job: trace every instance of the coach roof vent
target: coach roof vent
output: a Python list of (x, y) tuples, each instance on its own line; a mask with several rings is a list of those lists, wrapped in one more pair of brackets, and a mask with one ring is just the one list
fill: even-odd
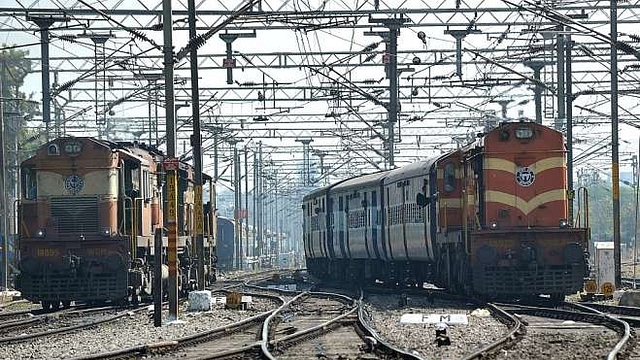
[(60, 151), (58, 145), (52, 143), (47, 146), (47, 155), (60, 155)]

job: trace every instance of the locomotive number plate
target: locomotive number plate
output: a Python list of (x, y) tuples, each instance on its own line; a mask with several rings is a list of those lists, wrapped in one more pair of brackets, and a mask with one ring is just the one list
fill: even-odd
[(106, 249), (97, 248), (93, 248), (91, 249), (87, 249), (86, 251), (87, 255), (92, 256), (98, 256), (100, 257), (109, 255), (111, 252), (110, 250)]
[(39, 248), (37, 249), (36, 250), (36, 256), (39, 257), (56, 257), (60, 254), (58, 249), (48, 248)]

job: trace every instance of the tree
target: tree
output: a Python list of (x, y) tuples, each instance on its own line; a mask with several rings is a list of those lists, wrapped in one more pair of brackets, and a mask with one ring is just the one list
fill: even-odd
[[(589, 198), (589, 223), (591, 230), (591, 238), (595, 241), (613, 241), (612, 193), (610, 182), (603, 182), (587, 186)], [(635, 227), (636, 201), (635, 189), (632, 186), (620, 185), (620, 222), (621, 244), (632, 245), (632, 241), (636, 231)]]
[[(4, 184), (0, 198), (0, 215), (3, 220), (0, 224), (2, 239), (6, 234), (7, 246), (6, 250), (3, 243), (3, 261), (5, 257), (5, 249), (10, 256), (13, 245), (13, 235), (16, 231), (13, 226), (16, 215), (13, 208), (14, 201), (18, 198), (19, 184), (19, 164), (28, 155), (23, 152), (22, 140), (30, 134), (23, 130), (27, 121), (37, 113), (37, 102), (32, 101), (33, 93), (29, 97), (19, 90), (25, 78), (32, 70), (31, 60), (26, 59), (28, 52), (3, 45), (0, 49), (0, 103), (1, 107), (0, 120), (0, 163), (1, 167), (0, 176)], [(13, 262), (9, 257), (9, 265)], [(1, 270), (4, 274), (4, 265)], [(7, 279), (3, 276), (3, 282)]]
[[(32, 62), (26, 58), (29, 51), (17, 50), (13, 47), (3, 44), (0, 50), (0, 80), (2, 87), (3, 111), (5, 126), (5, 139), (15, 139), (19, 145), (20, 150), (24, 155), (23, 140), (33, 136), (34, 131), (27, 130), (27, 122), (39, 113), (38, 102), (33, 100), (34, 93), (28, 95), (19, 90), (24, 83), (24, 79), (32, 70)], [(26, 144), (30, 150), (37, 149), (40, 144)], [(21, 160), (27, 155), (17, 157)]]

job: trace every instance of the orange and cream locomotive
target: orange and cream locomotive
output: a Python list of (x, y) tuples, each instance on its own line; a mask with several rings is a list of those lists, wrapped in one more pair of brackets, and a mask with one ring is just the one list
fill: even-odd
[(396, 169), (352, 178), (314, 191), (303, 198), (305, 255), (310, 273), (325, 279), (366, 281), (418, 286), (428, 282), (462, 293), (474, 293), (489, 296), (521, 297), (546, 293), (557, 299), (581, 289), (588, 269), (588, 228), (573, 228), (568, 218), (568, 193), (565, 143), (561, 133), (543, 125), (530, 122), (504, 123), (480, 136), (472, 143), (458, 150)]
[[(153, 265), (157, 258), (154, 253), (154, 236), (156, 229), (166, 229), (166, 192), (162, 167), (164, 155), (156, 149), (137, 143), (119, 143), (87, 137), (65, 137), (50, 141), (39, 149), (36, 154), (21, 164), (21, 197), (18, 208), (19, 230), (19, 273), (16, 285), (26, 299), (42, 302), (44, 308), (56, 308), (74, 301), (108, 301), (123, 302), (128, 298), (136, 302), (141, 295), (152, 293)], [(181, 162), (178, 169), (177, 198), (178, 255), (180, 263), (180, 285), (182, 292), (190, 289), (196, 280), (197, 261), (204, 261), (206, 279), (215, 280), (214, 218), (208, 213), (205, 229), (205, 259), (195, 258), (194, 185), (194, 169), (187, 164)], [(202, 175), (211, 187), (209, 193), (214, 194), (210, 176)], [(167, 240), (164, 234), (163, 245), (166, 250)]]

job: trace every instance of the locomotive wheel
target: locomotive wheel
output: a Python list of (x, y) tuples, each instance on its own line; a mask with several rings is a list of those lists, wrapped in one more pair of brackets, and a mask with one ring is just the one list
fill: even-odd
[(65, 308), (69, 308), (71, 304), (71, 301), (69, 300), (64, 300), (66, 301), (62, 301), (62, 307)]
[(51, 309), (52, 311), (56, 311), (59, 310), (60, 306), (60, 302), (58, 301), (52, 301), (51, 304)]
[(564, 301), (565, 297), (565, 295), (563, 294), (551, 294), (550, 296), (550, 300), (552, 304), (559, 304)]
[(41, 301), (41, 305), (44, 311), (50, 311), (51, 307), (51, 302), (47, 301)]

